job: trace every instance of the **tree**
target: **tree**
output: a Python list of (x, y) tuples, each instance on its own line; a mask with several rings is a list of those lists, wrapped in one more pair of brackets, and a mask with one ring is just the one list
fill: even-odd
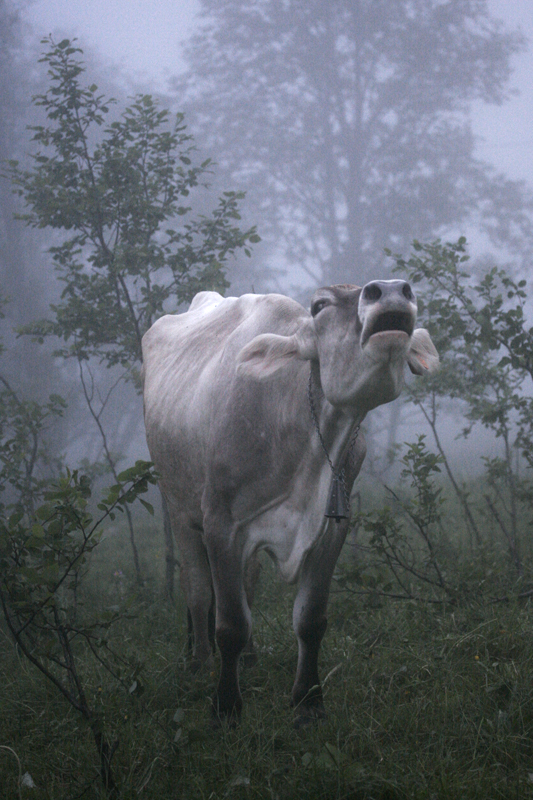
[(457, 224), (480, 223), (492, 235), (521, 249), (531, 230), (521, 186), (508, 181), (474, 158), (469, 112), (473, 101), (500, 104), (507, 98), (511, 56), (524, 48), (524, 38), (490, 17), (486, 0), (308, 0), (202, 0), (204, 23), (186, 48), (190, 71), (176, 83), (199, 141), (216, 152), (225, 174), (247, 189), (247, 199), (276, 248), (314, 284), (368, 279), (385, 246), (402, 251), (414, 237), (425, 239)]
[[(17, 90), (20, 85), (20, 74), (16, 68), (19, 44), (20, 22), (17, 12), (4, 0), (0, 0), (0, 161), (14, 157), (17, 123), (20, 112), (20, 100), (17, 96)], [(13, 263), (20, 255), (19, 244), (13, 222), (14, 203), (6, 184), (0, 185), (0, 272), (3, 284), (3, 292), (11, 291), (13, 280)]]
[[(407, 493), (405, 483), (395, 490), (387, 486), (383, 506), (357, 516), (357, 525), (369, 536), (360, 543), (360, 551), (370, 554), (366, 564), (349, 564), (340, 582), (346, 592), (372, 596), (454, 603), (469, 597), (487, 597), (491, 603), (509, 601), (509, 588), (519, 599), (533, 597), (530, 538), (533, 485), (530, 471), (533, 466), (533, 400), (530, 393), (533, 376), (533, 329), (528, 318), (529, 294), (525, 280), (515, 281), (505, 269), (489, 264), (471, 268), (464, 236), (454, 242), (414, 243), (409, 257), (394, 256), (394, 271), (408, 278), (417, 290), (420, 321), (429, 331), (440, 356), (440, 371), (407, 386), (408, 401), (419, 408), (431, 431), (438, 453), (430, 453), (423, 433), (416, 442), (405, 442), (401, 476), (410, 482), (412, 491)], [(456, 438), (470, 438), (475, 427), (483, 427), (494, 439), (475, 470), (476, 445), (473, 441), (466, 462), (468, 485), (456, 477), (457, 453), (446, 452), (443, 433), (452, 431), (452, 416), (461, 420)], [(457, 500), (452, 507), (444, 505), (448, 499), (438, 473), (446, 473)], [(465, 572), (460, 566), (465, 542), (464, 533), (471, 538)]]
[[(0, 371), (0, 604), (7, 627), (19, 650), (62, 695), (90, 726), (100, 760), (101, 778), (106, 789), (115, 790), (110, 762), (118, 742), (111, 746), (106, 737), (103, 721), (90, 699), (83, 664), (87, 652), (118, 681), (120, 677), (116, 655), (108, 646), (106, 636), (110, 625), (121, 617), (121, 613), (103, 614), (87, 613), (78, 602), (78, 593), (91, 553), (99, 542), (103, 523), (137, 499), (153, 514), (153, 507), (140, 497), (156, 479), (149, 463), (140, 461), (117, 476), (117, 482), (103, 494), (97, 506), (100, 515), (96, 518), (88, 509), (91, 488), (88, 476), (66, 469), (52, 481), (48, 453), (51, 428), (56, 418), (62, 415), (65, 403), (61, 397), (52, 394), (45, 403), (27, 399)], [(0, 339), (0, 355), (4, 345)]]
[(117, 509), (122, 511), (155, 481), (148, 462), (137, 461), (134, 466), (119, 475), (117, 484), (109, 488), (98, 504), (100, 515), (95, 519), (87, 507), (91, 492), (88, 476), (68, 471), (44, 492), (44, 502), (32, 512), (23, 512), (19, 506), (11, 515), (2, 505), (0, 513), (0, 604), (9, 631), (20, 651), (63, 696), (90, 726), (100, 761), (100, 772), (103, 785), (114, 796), (118, 796), (110, 764), (119, 741), (111, 745), (107, 739), (103, 720), (90, 697), (84, 672), (84, 659), (89, 652), (100, 666), (121, 682), (119, 665), (126, 663), (107, 646), (106, 635), (111, 624), (121, 618), (119, 613), (104, 615), (79, 614), (76, 600), (80, 574), (86, 567), (88, 558), (100, 540), (102, 523), (108, 518), (113, 519)]
[[(49, 243), (49, 233), (31, 232), (14, 216), (22, 208), (8, 181), (0, 179), (0, 295), (8, 301), (4, 308), (6, 319), (3, 329), (4, 346), (1, 350), (0, 385), (1, 400), (0, 417), (7, 410), (19, 409), (20, 430), (15, 434), (15, 443), (24, 425), (32, 426), (39, 416), (44, 396), (70, 395), (72, 388), (65, 370), (59, 369), (49, 350), (35, 348), (28, 339), (16, 339), (15, 327), (45, 314), (51, 295), (51, 283), (43, 272), (43, 250)], [(33, 66), (33, 44), (27, 38), (18, 0), (0, 0), (0, 173), (4, 172), (7, 160), (17, 158), (27, 165), (27, 138), (25, 130), (29, 115), (34, 112), (31, 103), (31, 92), (36, 90), (40, 80)], [(49, 462), (57, 461), (66, 444), (68, 420), (54, 415), (54, 434), (47, 439), (47, 453)], [(31, 470), (31, 459), (25, 464), (25, 469)]]
[(429, 330), (441, 357), (441, 370), (423, 386), (410, 386), (410, 400), (420, 408), (431, 429), (440, 456), (478, 546), (484, 543), (473, 513), (468, 495), (455, 478), (443, 449), (438, 430), (443, 401), (459, 403), (465, 422), (461, 436), (469, 437), (475, 425), (481, 425), (492, 432), (500, 447), (500, 453), (484, 458), (487, 484), (483, 497), (489, 514), (506, 541), (511, 561), (519, 577), (523, 568), (520, 552), (520, 526), (525, 515), (529, 516), (533, 495), (531, 481), (523, 466), (533, 467), (533, 405), (530, 388), (533, 377), (533, 330), (528, 323), (526, 280), (515, 282), (504, 269), (493, 266), (479, 270), (478, 276), (469, 269), (465, 238), (461, 237), (457, 242), (444, 244), (440, 241), (424, 244), (415, 241), (410, 259), (395, 256), (395, 269), (420, 288), (417, 292), (420, 317)]
[[(2, 370), (0, 374), (0, 513), (4, 510), (7, 494), (7, 504), (26, 520), (34, 514), (36, 504), (41, 500), (50, 478), (50, 436), (45, 436), (62, 415), (66, 405), (62, 397), (56, 394), (50, 395), (45, 403), (27, 399), (21, 395), (19, 386), (13, 386), (10, 380)], [(0, 297), (0, 319), (4, 318), (3, 307), (7, 301)], [(5, 352), (5, 346), (0, 338), (0, 356)]]
[[(47, 337), (57, 337), (62, 342), (55, 355), (77, 359), (84, 395), (102, 437), (105, 458), (117, 480), (116, 458), (109, 447), (101, 416), (109, 395), (98, 402), (91, 386), (93, 376), (88, 371), (90, 361), (122, 370), (117, 379), (137, 381), (142, 358), (141, 339), (156, 317), (187, 302), (201, 289), (224, 290), (227, 284), (224, 270), (227, 259), (235, 250), (259, 239), (253, 227), (244, 232), (237, 228), (239, 193), (225, 192), (211, 214), (192, 216), (189, 193), (207, 185), (211, 163), (209, 159), (193, 165), (194, 149), (180, 113), (174, 125), (150, 95), (138, 95), (117, 120), (109, 117), (113, 99), (106, 100), (94, 83), (86, 87), (80, 82), (84, 72), (80, 49), (66, 39), (57, 44), (50, 38), (42, 41), (49, 47), (41, 59), (48, 67), (49, 86), (45, 94), (36, 96), (33, 101), (45, 111), (47, 124), (30, 127), (38, 149), (28, 170), (10, 161), (10, 175), (28, 210), (20, 216), (33, 228), (52, 228), (65, 232), (62, 241), (49, 249), (63, 290), (59, 301), (51, 306), (53, 317), (24, 327), (22, 331), (42, 342)], [(129, 511), (126, 506), (138, 578), (140, 572)]]
[[(42, 60), (48, 64), (50, 85), (48, 92), (34, 98), (35, 105), (44, 106), (49, 126), (32, 126), (32, 140), (45, 149), (33, 155), (34, 169), (23, 170), (16, 161), (11, 162), (11, 178), (30, 211), (19, 216), (33, 227), (74, 231), (62, 243), (50, 249), (58, 276), (64, 287), (60, 302), (51, 306), (55, 319), (29, 326), (26, 331), (40, 337), (55, 335), (67, 343), (56, 352), (65, 357), (74, 356), (83, 361), (95, 356), (108, 367), (119, 365), (129, 370), (141, 360), (141, 339), (156, 317), (188, 301), (201, 289), (224, 290), (227, 286), (223, 266), (228, 256), (248, 241), (256, 241), (255, 228), (243, 233), (233, 223), (239, 219), (237, 204), (242, 195), (226, 191), (211, 215), (189, 219), (190, 206), (184, 205), (191, 191), (208, 178), (210, 158), (198, 166), (192, 165), (192, 137), (186, 133), (182, 114), (178, 114), (175, 126), (169, 125), (169, 111), (161, 109), (150, 95), (137, 96), (118, 121), (110, 123), (98, 144), (91, 146), (92, 138), (105, 123), (113, 102), (98, 94), (98, 86), (81, 87), (79, 77), (85, 70), (77, 55), (83, 52), (65, 39), (56, 46), (51, 39), (42, 41), (51, 47)], [(187, 217), (180, 229), (161, 227)]]

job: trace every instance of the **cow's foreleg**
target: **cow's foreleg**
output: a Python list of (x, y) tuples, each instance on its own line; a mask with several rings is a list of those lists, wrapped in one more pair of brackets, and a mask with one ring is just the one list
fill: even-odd
[(244, 586), (244, 572), (241, 553), (229, 546), (227, 541), (218, 541), (208, 546), (216, 600), (216, 640), (221, 656), (221, 668), (219, 682), (213, 701), (213, 711), (216, 717), (235, 721), (239, 718), (242, 707), (242, 699), (239, 686), (238, 673), (239, 656), (249, 641), (251, 632), (251, 615)]
[(318, 671), (318, 656), (321, 642), (327, 627), (327, 618), (326, 614), (331, 580), (334, 568), (347, 532), (348, 524), (344, 522), (339, 524), (331, 522), (329, 531), (316, 548), (308, 556), (304, 564), (300, 579), (300, 584), (293, 610), (293, 625), (298, 641), (298, 661), (296, 677), (292, 692), (292, 704), (297, 710), (297, 725), (305, 724), (311, 720), (325, 716), (324, 706)]

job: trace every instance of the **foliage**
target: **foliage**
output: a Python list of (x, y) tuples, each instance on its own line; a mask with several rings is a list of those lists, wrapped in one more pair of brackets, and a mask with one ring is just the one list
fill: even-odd
[[(13, 0), (0, 0), (0, 165), (4, 165), (5, 161), (23, 153), (24, 149), (20, 132), (28, 104), (28, 79), (29, 71), (24, 51), (23, 30), (20, 5)], [(12, 220), (16, 207), (15, 198), (11, 197), (4, 182), (0, 181), (0, 270), (2, 293), (12, 296), (19, 312), (27, 311), (28, 306), (33, 307), (38, 293), (22, 301), (17, 295), (17, 291), (23, 282), (32, 280), (35, 276), (28, 261), (28, 240), (20, 235), (20, 227)]]
[(401, 460), (403, 481), (409, 483), (411, 494), (399, 493), (388, 488), (389, 499), (393, 501), (392, 507), (389, 502), (377, 510), (358, 514), (354, 524), (368, 535), (366, 548), (371, 560), (354, 566), (350, 563), (342, 566), (337, 582), (346, 591), (377, 596), (391, 594), (397, 599), (428, 599), (432, 602), (440, 600), (455, 603), (457, 591), (452, 582), (456, 577), (449, 579), (442, 564), (442, 531), (444, 499), (442, 488), (436, 483), (443, 457), (429, 452), (424, 435), (420, 435), (417, 441), (406, 445), (406, 450)]
[[(43, 403), (23, 398), (4, 374), (0, 374), (0, 512), (4, 512), (6, 498), (4, 493), (7, 489), (7, 504), (15, 507), (20, 514), (27, 517), (34, 512), (35, 503), (42, 497), (42, 493), (47, 484), (47, 470), (50, 466), (50, 462), (45, 434), (50, 426), (62, 415), (66, 406), (64, 399), (56, 394), (50, 395), (47, 401)], [(5, 299), (0, 298), (0, 319), (4, 317), (2, 308), (6, 303)], [(0, 356), (6, 348), (0, 338)]]
[(45, 403), (21, 399), (6, 378), (0, 375), (0, 384), (4, 387), (0, 392), (0, 494), (7, 489), (16, 499), (16, 503), (22, 512), (31, 513), (47, 482), (43, 476), (37, 474), (38, 467), (45, 467), (48, 461), (46, 451), (43, 446), (43, 434), (54, 420), (62, 415), (66, 406), (64, 399), (58, 395), (52, 394)]
[[(33, 100), (45, 112), (46, 124), (31, 126), (36, 149), (31, 169), (24, 169), (15, 161), (10, 162), (9, 174), (28, 211), (19, 217), (34, 228), (51, 228), (63, 232), (62, 242), (49, 248), (62, 289), (60, 300), (50, 306), (53, 317), (26, 325), (20, 330), (42, 343), (46, 337), (57, 337), (62, 342), (54, 355), (78, 359), (81, 387), (90, 413), (99, 431), (105, 456), (113, 475), (117, 480), (116, 457), (112, 454), (102, 416), (111, 394), (121, 381), (133, 380), (139, 390), (139, 367), (142, 360), (141, 337), (160, 314), (175, 310), (201, 290), (225, 290), (225, 261), (240, 247), (250, 256), (248, 244), (260, 241), (254, 227), (244, 232), (238, 228), (240, 193), (224, 192), (211, 214), (194, 216), (188, 198), (195, 189), (206, 188), (212, 162), (193, 163), (194, 147), (180, 113), (172, 125), (170, 114), (149, 95), (138, 95), (116, 120), (110, 112), (116, 100), (103, 97), (95, 84), (83, 85), (84, 69), (80, 49), (67, 39), (55, 44), (51, 36), (41, 42), (48, 47), (41, 60), (48, 68), (48, 90)], [(95, 391), (89, 360), (95, 358), (108, 367), (121, 367), (122, 373), (104, 398)], [(131, 513), (126, 507), (138, 583), (142, 583)], [(173, 571), (174, 561), (171, 553), (168, 559)]]
[(66, 39), (56, 44), (51, 37), (42, 41), (49, 47), (41, 60), (48, 66), (49, 89), (33, 101), (44, 109), (48, 124), (31, 127), (37, 149), (32, 169), (22, 169), (16, 161), (10, 162), (10, 176), (29, 210), (20, 217), (33, 227), (64, 230), (68, 237), (50, 250), (63, 289), (60, 301), (51, 306), (55, 318), (27, 326), (24, 330), (41, 340), (53, 334), (65, 342), (56, 354), (85, 361), (94, 355), (109, 367), (118, 364), (130, 370), (141, 358), (141, 337), (158, 315), (191, 299), (199, 289), (224, 290), (227, 285), (224, 274), (225, 261), (235, 250), (259, 239), (254, 228), (242, 233), (235, 224), (239, 219), (238, 202), (243, 195), (226, 191), (211, 214), (192, 217), (188, 198), (193, 189), (203, 186), (210, 171), (210, 159), (195, 166), (191, 136), (187, 134), (181, 113), (172, 126), (168, 110), (162, 110), (150, 95), (138, 95), (117, 120), (109, 121), (114, 100), (103, 98), (95, 84), (85, 86), (80, 82), (84, 72), (80, 49)]
[[(340, 579), (344, 592), (457, 604), (475, 593), (493, 602), (512, 595), (531, 597), (533, 582), (529, 547), (533, 493), (533, 409), (531, 395), (533, 352), (533, 329), (528, 322), (526, 282), (513, 280), (505, 269), (485, 266), (469, 269), (465, 237), (454, 243), (415, 243), (409, 260), (395, 255), (395, 270), (416, 285), (420, 322), (428, 329), (441, 357), (441, 371), (408, 387), (407, 402), (419, 407), (432, 433), (438, 454), (429, 452), (425, 435), (408, 444), (401, 460), (403, 479), (411, 482), (411, 493), (386, 487), (384, 507), (356, 515), (357, 546), (365, 556), (360, 564), (346, 564)], [(453, 418), (460, 420), (458, 438), (471, 438), (476, 425), (493, 433), (494, 447), (478, 461), (480, 475), (474, 475), (475, 461), (471, 459), (462, 483), (441, 439), (444, 427), (450, 430)], [(469, 575), (460, 574), (459, 566), (467, 549), (475, 563)], [(448, 487), (438, 473), (442, 471), (449, 477)]]
[[(411, 399), (419, 406), (430, 425), (439, 451), (444, 459), (444, 453), (438, 434), (437, 418), (443, 403), (451, 399), (458, 403), (467, 421), (461, 435), (469, 437), (476, 423), (491, 431), (502, 448), (500, 454), (486, 458), (488, 489), (484, 496), (486, 513), (495, 520), (508, 545), (509, 552), (518, 574), (522, 572), (519, 539), (519, 524), (533, 497), (529, 473), (524, 474), (524, 462), (530, 469), (533, 465), (533, 407), (530, 388), (533, 371), (533, 330), (528, 323), (525, 305), (527, 300), (526, 280), (514, 281), (506, 270), (496, 267), (467, 271), (466, 239), (462, 237), (455, 243), (434, 242), (429, 244), (414, 243), (414, 252), (408, 260), (396, 256), (396, 269), (419, 287), (418, 298), (421, 318), (429, 330), (441, 355), (442, 370), (423, 387), (411, 387)], [(477, 543), (481, 545), (481, 536), (467, 497), (461, 490), (446, 459), (445, 465)]]
[(52, 395), (45, 404), (24, 399), (0, 373), (0, 474), (2, 497), (0, 504), (0, 602), (7, 627), (20, 651), (61, 693), (64, 697), (89, 723), (100, 759), (102, 782), (107, 789), (114, 790), (111, 761), (115, 747), (107, 741), (102, 720), (88, 697), (80, 660), (88, 649), (100, 665), (118, 679), (117, 656), (108, 647), (106, 637), (109, 627), (121, 614), (87, 613), (77, 595), (90, 557), (100, 538), (104, 521), (115, 517), (116, 510), (125, 510), (137, 497), (152, 514), (153, 508), (139, 496), (155, 479), (148, 463), (141, 462), (117, 476), (117, 483), (106, 492), (97, 506), (100, 516), (95, 519), (88, 506), (91, 493), (89, 478), (77, 471), (68, 470), (53, 483), (50, 478), (46, 439), (47, 427), (64, 410), (65, 402), (61, 397)]
[[(443, 359), (443, 370), (434, 380), (441, 393), (454, 397), (464, 397), (463, 377), (467, 378), (466, 389), (476, 411), (475, 418), (488, 427), (495, 426), (496, 436), (503, 436), (501, 425), (505, 425), (508, 418), (497, 403), (495, 410), (481, 403), (484, 389), (493, 392), (493, 382), (503, 376), (503, 384), (514, 387), (518, 379), (533, 376), (533, 328), (528, 328), (525, 307), (527, 297), (525, 280), (514, 281), (506, 270), (495, 266), (483, 271), (479, 278), (464, 269), (470, 257), (466, 252), (466, 238), (461, 236), (456, 243), (443, 243), (439, 240), (425, 245), (415, 240), (410, 260), (395, 255), (395, 271), (401, 272), (422, 290), (418, 292), (419, 314), (423, 322), (428, 325)], [(461, 375), (461, 386), (454, 377), (449, 362), (452, 356), (460, 359), (459, 364), (465, 375)], [(520, 402), (514, 393), (509, 397), (510, 403), (520, 409)], [(487, 370), (490, 378), (484, 385), (482, 379)]]
[[(531, 394), (533, 331), (527, 324), (525, 281), (514, 281), (504, 269), (493, 267), (467, 271), (466, 241), (463, 236), (455, 243), (414, 243), (410, 259), (395, 256), (395, 269), (417, 286), (419, 313), (441, 356), (441, 369), (437, 374), (409, 386), (408, 400), (421, 410), (433, 435), (438, 454), (429, 453), (424, 436), (409, 445), (402, 459), (402, 476), (411, 480), (412, 496), (389, 489), (385, 508), (358, 515), (357, 522), (363, 532), (360, 545), (368, 555), (361, 566), (350, 565), (341, 578), (345, 591), (433, 601), (440, 599), (454, 604), (474, 591), (500, 601), (510, 591), (522, 597), (530, 597), (533, 577), (528, 556), (533, 484), (529, 471), (533, 465), (533, 432)], [(470, 438), (476, 425), (493, 432), (495, 451), (480, 459), (479, 470), (485, 465), (485, 475), (460, 484), (441, 440), (441, 430), (455, 411), (464, 422), (459, 437)], [(468, 539), (457, 539), (457, 526), (469, 535), (469, 551), (477, 562), (470, 576), (459, 576), (458, 570)], [(443, 483), (436, 478), (443, 467), (459, 505), (453, 511)], [(498, 563), (498, 580), (486, 578), (495, 570), (494, 558)]]
[(203, 24), (186, 49), (190, 67), (188, 74), (176, 80), (177, 96), (186, 97), (197, 138), (218, 153), (227, 175), (246, 189), (251, 208), (259, 209), (276, 255), (281, 251), (298, 271), (305, 270), (312, 284), (365, 282), (375, 273), (376, 254), (387, 244), (398, 249), (408, 246), (411, 237), (429, 238), (442, 226), (464, 225), (467, 219), (517, 250), (526, 247), (531, 228), (529, 217), (530, 202), (520, 184), (507, 180), (474, 158), (469, 106), (475, 102), (500, 104), (507, 99), (511, 57), (525, 48), (524, 38), (491, 17), (486, 0), (463, 0), (457, 3), (434, 0), (337, 0), (333, 3), (262, 0), (202, 0)]
[[(101, 775), (105, 787), (112, 790), (114, 786), (110, 765), (115, 746), (110, 746), (105, 737), (102, 721), (87, 695), (81, 662), (85, 646), (105, 669), (116, 677), (116, 657), (107, 647), (106, 631), (118, 617), (118, 613), (81, 614), (78, 602), (79, 583), (89, 557), (99, 541), (103, 522), (135, 500), (155, 480), (150, 463), (140, 461), (119, 475), (119, 482), (107, 490), (97, 507), (101, 513), (96, 519), (87, 508), (91, 492), (88, 479), (76, 471), (69, 471), (44, 493), (44, 501), (27, 521), (19, 508), (0, 518), (0, 601), (8, 628), (21, 653), (51, 682), (90, 725), (101, 761)], [(152, 510), (149, 504), (139, 498), (148, 509)]]
[[(109, 644), (129, 662), (142, 660), (144, 693), (140, 702), (88, 659), (83, 664), (91, 699), (105, 717), (106, 727), (120, 743), (113, 760), (115, 779), (125, 797), (162, 798), (296, 798), (402, 800), (436, 798), (443, 800), (528, 797), (531, 792), (531, 760), (533, 756), (531, 690), (533, 655), (530, 602), (484, 606), (472, 600), (454, 608), (356, 597), (334, 590), (329, 611), (329, 625), (319, 660), (329, 718), (295, 734), (289, 701), (297, 649), (290, 622), (295, 588), (280, 583), (270, 562), (266, 559), (253, 613), (258, 665), (241, 673), (246, 702), (241, 726), (236, 730), (210, 729), (208, 700), (214, 678), (208, 674), (190, 674), (185, 614), (160, 602), (159, 594), (145, 593), (129, 606), (130, 613), (109, 630)], [(80, 795), (96, 799), (94, 755), (82, 726), (73, 734), (75, 722), (65, 700), (52, 697), (11, 650), (5, 647), (0, 655), (0, 678), (5, 688), (0, 709), (0, 724), (6, 741), (19, 755), (22, 773), (29, 772), (35, 783), (34, 800), (66, 800)], [(111, 568), (134, 575), (126, 529), (105, 539), (94, 552), (85, 601), (103, 609), (116, 602), (117, 590), (108, 579)], [(0, 753), (0, 780), (7, 796), (17, 797), (17, 765), (12, 755)], [(159, 574), (154, 563), (154, 548), (163, 550), (162, 534), (151, 522), (142, 556), (150, 557), (152, 585), (159, 586)]]
[(88, 613), (79, 600), (79, 589), (91, 555), (100, 538), (104, 521), (115, 517), (116, 510), (124, 510), (137, 498), (153, 514), (151, 505), (139, 497), (155, 479), (149, 463), (141, 462), (117, 476), (117, 483), (106, 492), (97, 506), (100, 516), (95, 519), (88, 507), (91, 492), (89, 478), (75, 470), (51, 482), (45, 437), (50, 423), (64, 411), (65, 403), (61, 397), (52, 395), (45, 404), (24, 399), (0, 373), (0, 473), (2, 497), (0, 504), (0, 602), (7, 627), (20, 651), (61, 693), (89, 724), (100, 759), (100, 772), (104, 786), (113, 792), (115, 787), (111, 769), (111, 759), (118, 742), (111, 746), (106, 738), (103, 721), (87, 694), (83, 667), (79, 664), (89, 650), (99, 665), (119, 680), (125, 662), (109, 648), (106, 637), (109, 626), (120, 617), (120, 613)]

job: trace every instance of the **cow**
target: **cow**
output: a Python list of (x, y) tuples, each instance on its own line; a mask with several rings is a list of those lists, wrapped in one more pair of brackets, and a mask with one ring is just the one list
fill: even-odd
[(375, 280), (363, 286), (333, 285), (316, 290), (309, 312), (295, 300), (278, 294), (251, 294), (224, 298), (216, 292), (199, 292), (185, 313), (160, 317), (143, 338), (144, 409), (147, 440), (180, 552), (181, 580), (192, 625), (195, 662), (213, 668), (208, 619), (214, 599), (216, 613), (215, 635), (221, 658), (220, 676), (213, 700), (214, 719), (238, 720), (243, 706), (238, 677), (239, 657), (251, 638), (251, 603), (257, 553), (264, 550), (272, 557), (285, 581), (299, 583), (292, 616), (298, 644), (298, 665), (291, 698), (301, 724), (325, 714), (318, 672), (319, 647), (327, 626), (326, 612), (331, 578), (349, 527), (347, 500), (367, 450), (359, 427), (369, 410), (396, 399), (402, 389), (406, 364), (418, 375), (436, 371), (439, 357), (426, 329), (415, 329), (417, 303), (409, 284), (402, 280)]

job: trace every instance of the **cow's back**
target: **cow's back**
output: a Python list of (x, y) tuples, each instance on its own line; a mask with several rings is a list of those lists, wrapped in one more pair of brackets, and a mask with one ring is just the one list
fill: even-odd
[(202, 292), (195, 296), (188, 311), (179, 315), (168, 315), (159, 319), (143, 337), (143, 373), (145, 422), (149, 449), (156, 468), (160, 473), (162, 487), (169, 498), (189, 507), (193, 517), (198, 516), (204, 483), (210, 431), (219, 400), (231, 390), (237, 367), (237, 356), (241, 349), (257, 335), (264, 333), (292, 334), (305, 311), (297, 302), (280, 295), (247, 295), (223, 298), (217, 292)]

